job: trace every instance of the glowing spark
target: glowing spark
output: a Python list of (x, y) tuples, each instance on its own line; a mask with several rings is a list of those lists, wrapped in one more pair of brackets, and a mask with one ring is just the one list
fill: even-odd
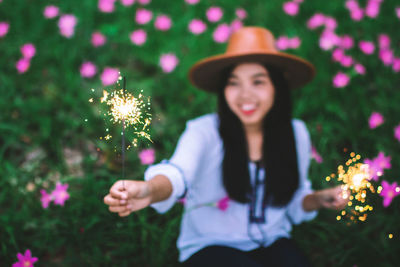
[[(366, 202), (367, 194), (367, 190), (372, 191), (370, 192), (375, 193), (375, 189), (370, 182), (370, 176), (369, 167), (367, 164), (357, 163), (357, 161), (361, 159), (361, 155), (356, 155), (353, 151), (350, 155), (351, 157), (346, 163), (347, 171), (342, 165), (338, 166), (337, 181), (342, 182), (342, 191), (343, 189), (342, 197), (350, 199), (347, 204), (348, 213), (344, 210), (341, 211), (341, 215), (346, 217), (355, 222), (358, 218), (359, 221), (365, 221), (367, 217), (366, 211), (372, 211), (373, 206), (362, 204)], [(334, 178), (335, 176), (333, 173), (330, 177)], [(378, 194), (381, 190), (378, 186)], [(329, 181), (328, 179), (325, 180)]]
[(108, 97), (108, 92), (104, 90), (103, 91), (103, 97), (101, 99), (101, 103), (106, 102)]

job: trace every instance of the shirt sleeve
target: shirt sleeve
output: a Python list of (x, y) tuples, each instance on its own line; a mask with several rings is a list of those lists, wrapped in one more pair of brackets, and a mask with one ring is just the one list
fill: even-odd
[(149, 167), (145, 172), (144, 179), (147, 181), (158, 175), (164, 175), (169, 179), (172, 185), (172, 193), (167, 199), (150, 205), (153, 208), (160, 213), (165, 213), (175, 204), (178, 198), (183, 197), (187, 189), (195, 177), (203, 152), (205, 144), (204, 127), (193, 121), (189, 121), (186, 126), (185, 130), (179, 139), (174, 153), (170, 160), (165, 160), (158, 164)]
[(317, 215), (317, 211), (308, 212), (304, 210), (302, 205), (304, 197), (309, 194), (313, 192), (311, 185), (311, 183), (308, 178), (308, 171), (311, 159), (311, 142), (309, 133), (304, 123), (299, 120), (295, 120), (293, 124), (296, 142), (296, 147), (298, 156), (299, 174), (299, 187), (295, 193), (287, 208), (287, 213), (293, 223), (296, 224), (313, 219)]

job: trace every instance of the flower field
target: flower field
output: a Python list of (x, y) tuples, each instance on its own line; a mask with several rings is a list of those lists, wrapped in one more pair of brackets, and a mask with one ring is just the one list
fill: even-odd
[[(142, 180), (147, 166), (170, 157), (187, 120), (216, 111), (216, 97), (193, 87), (187, 79), (187, 71), (197, 61), (208, 56), (223, 53), (230, 34), (243, 26), (260, 26), (268, 28), (276, 36), (276, 49), (308, 59), (316, 68), (316, 78), (302, 89), (293, 91), (294, 116), (306, 122), (312, 141), (312, 159), (309, 176), (314, 189), (324, 189), (340, 183), (338, 165), (349, 166), (356, 161), (369, 165), (368, 191), (360, 192), (365, 200), (348, 206), (344, 212), (321, 210), (313, 221), (294, 227), (293, 237), (315, 266), (398, 266), (400, 261), (400, 60), (400, 2), (396, 0), (345, 0), (329, 1), (307, 0), (277, 1), (245, 0), (98, 0), (94, 1), (28, 0), (0, 0), (0, 256), (0, 266), (179, 266), (176, 244), (183, 201), (163, 216), (148, 208), (123, 219), (109, 212), (103, 200), (111, 185), (124, 175), (128, 179)], [(106, 91), (118, 89), (120, 74), (126, 78), (126, 91), (135, 96), (141, 94), (150, 101), (151, 124), (147, 125), (150, 138), (134, 137), (133, 128), (126, 128), (126, 141), (132, 146), (121, 155), (121, 123), (110, 123), (101, 100)], [(229, 199), (223, 199), (216, 203), (204, 203), (224, 210), (229, 208)]]

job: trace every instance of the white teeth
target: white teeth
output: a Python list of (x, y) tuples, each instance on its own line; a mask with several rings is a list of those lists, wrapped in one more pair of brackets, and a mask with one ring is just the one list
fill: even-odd
[(241, 106), (241, 109), (245, 111), (247, 111), (255, 109), (255, 105), (253, 104), (245, 104)]

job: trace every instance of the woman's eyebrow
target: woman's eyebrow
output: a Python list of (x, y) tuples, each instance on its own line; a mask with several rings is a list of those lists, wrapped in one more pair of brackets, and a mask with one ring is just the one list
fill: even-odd
[(264, 77), (268, 77), (270, 76), (266, 73), (257, 73), (253, 75), (252, 78)]

